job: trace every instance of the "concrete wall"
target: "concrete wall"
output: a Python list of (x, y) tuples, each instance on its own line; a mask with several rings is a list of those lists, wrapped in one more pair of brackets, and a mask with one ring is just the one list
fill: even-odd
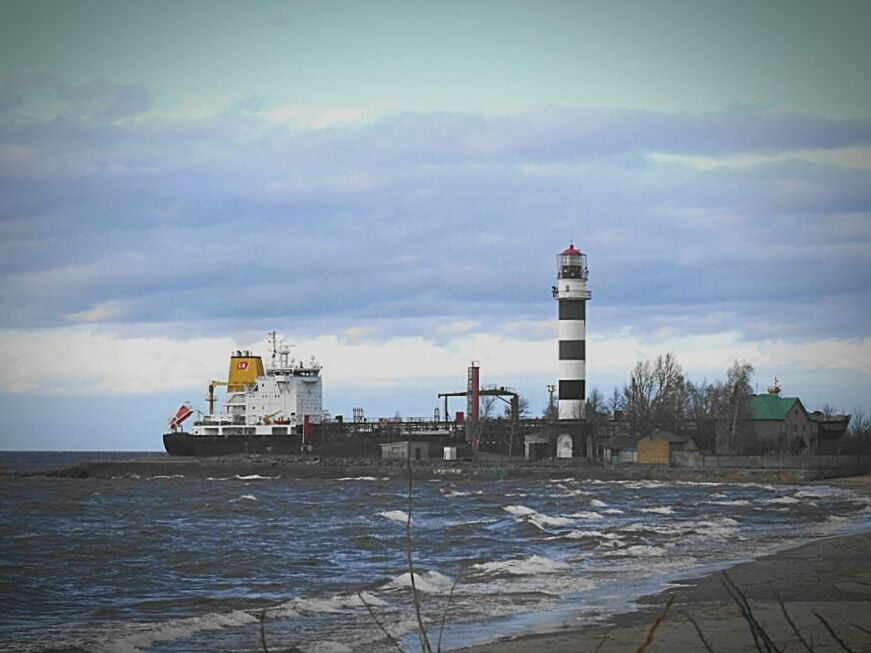
[(675, 451), (672, 456), (672, 464), (678, 467), (703, 468), (762, 469), (809, 469), (813, 470), (828, 469), (841, 469), (859, 465), (862, 461), (855, 456), (835, 455), (811, 455), (799, 456), (777, 455), (753, 456), (700, 456), (687, 452)]

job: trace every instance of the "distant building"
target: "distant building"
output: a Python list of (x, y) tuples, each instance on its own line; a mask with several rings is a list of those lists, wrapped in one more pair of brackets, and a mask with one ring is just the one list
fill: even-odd
[(796, 397), (782, 397), (778, 394), (779, 388), (774, 387), (767, 394), (753, 395), (750, 402), (750, 416), (740, 421), (736, 436), (733, 442), (729, 436), (730, 423), (728, 419), (718, 419), (716, 426), (716, 453), (721, 454), (750, 455), (777, 454), (790, 455), (815, 454), (818, 450), (818, 424), (805, 409), (800, 399)]
[(413, 460), (429, 460), (431, 457), (431, 442), (428, 440), (412, 440), (408, 441), (385, 443), (380, 445), (383, 459), (405, 460), (409, 458)]
[(809, 416), (813, 421), (817, 423), (818, 453), (823, 454), (837, 454), (841, 452), (841, 446), (852, 416), (840, 414), (834, 415), (827, 415), (820, 411), (815, 411)]
[(699, 449), (692, 437), (680, 436), (670, 432), (660, 430), (656, 430), (650, 436), (641, 438), (636, 443), (636, 461), (640, 464), (671, 464), (675, 452), (689, 452), (698, 453)]
[(613, 464), (633, 463), (637, 462), (637, 447), (636, 438), (625, 433), (621, 433), (612, 436), (608, 442), (608, 454), (607, 459)]
[(776, 394), (754, 395), (751, 402), (752, 416), (749, 425), (749, 431), (759, 443), (763, 444), (777, 452), (791, 455), (818, 452), (817, 424), (809, 415), (798, 397), (781, 397)]

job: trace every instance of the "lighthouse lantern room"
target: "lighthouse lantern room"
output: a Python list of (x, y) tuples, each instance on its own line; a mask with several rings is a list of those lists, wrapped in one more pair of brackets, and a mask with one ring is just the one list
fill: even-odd
[(557, 285), (553, 287), (553, 297), (558, 301), (559, 311), (559, 350), (558, 367), (559, 377), (558, 396), (559, 402), (558, 415), (560, 420), (579, 420), (585, 418), (585, 312), (586, 302), (592, 297), (587, 287), (588, 273), (586, 256), (571, 245), (557, 256)]

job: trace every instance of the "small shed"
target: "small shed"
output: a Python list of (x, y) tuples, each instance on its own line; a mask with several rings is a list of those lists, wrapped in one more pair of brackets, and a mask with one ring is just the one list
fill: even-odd
[(405, 460), (410, 457), (413, 460), (430, 460), (430, 442), (426, 440), (408, 440), (381, 444), (381, 459)]
[(642, 438), (637, 441), (637, 462), (644, 464), (670, 464), (673, 452), (693, 452), (698, 454), (699, 448), (692, 437), (683, 437), (664, 430), (655, 430), (650, 436)]
[(525, 455), (525, 460), (536, 460), (550, 457), (550, 442), (548, 436), (538, 433), (533, 434), (528, 434), (524, 436)]
[(610, 463), (614, 464), (633, 463), (637, 462), (637, 451), (636, 438), (626, 433), (622, 433), (612, 436), (609, 440), (608, 445), (610, 456)]

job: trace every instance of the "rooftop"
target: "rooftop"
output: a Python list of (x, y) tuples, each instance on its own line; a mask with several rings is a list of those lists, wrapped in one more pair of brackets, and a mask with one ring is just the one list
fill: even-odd
[(781, 397), (776, 394), (762, 394), (758, 395), (754, 395), (751, 400), (752, 418), (758, 420), (784, 420), (791, 409), (796, 402), (800, 402), (797, 397)]

